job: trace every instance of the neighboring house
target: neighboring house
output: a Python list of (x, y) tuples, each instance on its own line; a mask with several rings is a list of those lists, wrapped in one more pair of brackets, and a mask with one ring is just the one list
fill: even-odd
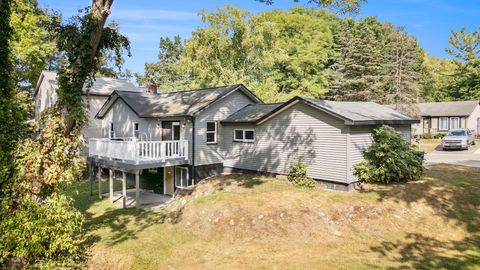
[(418, 106), (420, 113), (421, 119), (420, 123), (412, 126), (412, 131), (414, 135), (425, 135), (427, 134), (434, 135), (438, 132), (445, 132), (450, 129), (459, 128), (467, 128), (475, 131), (477, 135), (480, 133), (480, 108), (479, 101), (458, 101), (454, 102), (419, 103)]
[[(84, 87), (84, 100), (87, 104), (88, 116), (88, 122), (89, 124), (82, 133), (86, 138), (93, 137), (101, 137), (101, 125), (102, 121), (94, 118), (95, 115), (110, 95), (114, 90), (121, 91), (142, 91), (142, 89), (136, 87), (130, 82), (126, 80), (106, 77), (95, 77), (95, 80), (90, 88)], [(58, 88), (57, 81), (57, 73), (52, 71), (42, 71), (34, 91), (35, 105), (35, 118), (37, 119), (43, 111), (54, 106), (56, 104), (58, 97), (56, 92)]]
[(124, 190), (129, 173), (137, 188), (153, 187), (154, 192), (172, 195), (176, 189), (190, 186), (204, 178), (224, 172), (241, 171), (253, 171), (284, 175), (288, 174), (290, 165), (301, 160), (307, 165), (308, 175), (331, 189), (351, 190), (358, 182), (353, 173), (353, 166), (362, 160), (362, 151), (372, 143), (371, 130), (381, 124), (391, 125), (401, 132), (405, 140), (409, 142), (411, 135), (411, 124), (419, 121), (385, 106), (370, 102), (334, 102), (296, 97), (285, 103), (265, 104), (242, 84), (190, 91), (158, 93), (113, 92), (98, 113), (97, 118), (102, 119), (103, 134), (100, 138), (89, 140), (89, 159), (92, 165), (110, 169), (111, 175), (114, 170), (122, 171)]

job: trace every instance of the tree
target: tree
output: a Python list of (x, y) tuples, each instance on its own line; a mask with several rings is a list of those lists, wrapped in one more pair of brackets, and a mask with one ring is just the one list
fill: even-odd
[(420, 80), (421, 90), (419, 95), (422, 102), (434, 102), (447, 101), (451, 99), (448, 92), (448, 87), (456, 69), (456, 65), (454, 61), (449, 59), (444, 59), (431, 56), (425, 53), (421, 71), (421, 75)]
[(145, 73), (142, 75), (136, 73), (137, 82), (143, 85), (147, 85), (153, 82), (154, 83), (163, 90), (168, 90), (177, 89), (188, 83), (188, 79), (186, 75), (183, 71), (180, 65), (181, 56), (184, 50), (184, 43), (178, 35), (172, 39), (168, 38), (160, 38), (159, 51), (157, 62), (151, 63), (145, 63)]
[(449, 42), (451, 48), (446, 49), (447, 52), (455, 58), (456, 69), (450, 84), (447, 88), (448, 94), (452, 100), (461, 100), (480, 99), (480, 29), (467, 34), (466, 28), (462, 28), (459, 32), (453, 30)]
[(423, 52), (419, 47), (415, 38), (411, 37), (401, 28), (394, 27), (390, 24), (385, 24), (384, 28), (386, 40), (385, 49), (385, 57), (382, 69), (385, 71), (384, 82), (385, 95), (382, 103), (388, 104), (392, 104), (394, 109), (412, 115), (417, 115), (418, 113), (416, 104), (420, 90), (420, 86), (419, 82), (421, 73), (421, 68), (423, 57)]
[[(367, 2), (367, 0), (309, 0), (308, 3), (312, 3), (318, 5), (322, 7), (332, 7), (342, 13), (358, 13), (360, 5), (365, 2)], [(256, 1), (268, 4), (273, 4), (274, 0), (256, 0)], [(300, 0), (294, 0), (294, 2), (300, 2)]]
[(14, 68), (13, 76), (18, 89), (21, 90), (31, 91), (36, 84), (41, 71), (47, 67), (49, 62), (52, 58), (56, 51), (54, 36), (52, 32), (47, 30), (47, 25), (50, 20), (52, 15), (39, 8), (36, 0), (14, 0), (12, 3), (12, 11), (10, 23), (13, 30), (11, 38), (12, 56)]

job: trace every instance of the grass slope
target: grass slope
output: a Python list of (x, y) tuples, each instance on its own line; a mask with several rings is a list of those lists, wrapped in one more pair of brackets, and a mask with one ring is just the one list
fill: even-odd
[(428, 169), (425, 176), (418, 182), (385, 186), (365, 185), (359, 191), (347, 193), (317, 189), (309, 190), (294, 187), (284, 182), (259, 176), (243, 175), (224, 176), (204, 181), (197, 185), (192, 194), (177, 198), (168, 208), (160, 212), (137, 212), (133, 209), (117, 209), (105, 199), (100, 201), (94, 196), (89, 196), (87, 183), (77, 184), (68, 191), (75, 199), (77, 206), (86, 214), (86, 227), (91, 245), (88, 269), (333, 269), (417, 268), (424, 269), (480, 269), (480, 169), (446, 165), (435, 165)]

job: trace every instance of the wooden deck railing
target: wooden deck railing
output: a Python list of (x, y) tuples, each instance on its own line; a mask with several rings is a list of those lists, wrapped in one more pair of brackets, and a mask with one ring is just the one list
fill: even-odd
[(105, 138), (89, 138), (89, 156), (96, 156), (101, 158), (116, 159), (126, 161), (130, 161), (136, 163), (148, 161), (154, 162), (157, 161), (164, 161), (170, 159), (177, 159), (181, 158), (188, 159), (188, 140), (158, 141), (140, 141), (128, 138), (117, 138), (113, 139)]

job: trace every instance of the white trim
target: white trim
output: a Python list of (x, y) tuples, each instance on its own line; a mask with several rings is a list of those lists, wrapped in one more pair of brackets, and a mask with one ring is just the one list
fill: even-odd
[(111, 120), (109, 123), (108, 130), (108, 134), (109, 138), (115, 138), (115, 133), (114, 124)]
[[(178, 188), (182, 188), (190, 186), (188, 183), (189, 181), (189, 171), (188, 167), (180, 166), (174, 166), (174, 186)], [(180, 186), (178, 186), (176, 182), (177, 173), (177, 169), (179, 169), (181, 173), (180, 180)], [(184, 171), (186, 172), (186, 177), (182, 177), (184, 176)], [(183, 182), (185, 181), (186, 183)]]
[[(456, 129), (461, 127), (460, 118), (461, 117), (450, 117), (449, 120), (449, 128), (452, 129)], [(453, 127), (452, 123), (454, 122), (451, 120), (456, 119), (458, 124), (458, 126), (457, 127)]]
[[(233, 141), (236, 142), (254, 142), (256, 137), (255, 130), (253, 129), (234, 129), (233, 134)], [(253, 139), (245, 139), (246, 132), (250, 132), (249, 131), (253, 132)], [(236, 131), (242, 131), (242, 139), (237, 139), (236, 136)]]
[[(438, 130), (441, 131), (448, 131), (449, 123), (449, 118), (447, 117), (439, 117), (438, 122)], [(446, 119), (446, 125), (444, 128), (443, 125), (440, 123), (442, 123), (442, 119)]]
[[(206, 144), (217, 144), (218, 142), (218, 121), (212, 120), (208, 121), (206, 121), (206, 129), (205, 133), (206, 135), (205, 140), (206, 138)], [(215, 125), (215, 130), (213, 131), (208, 131), (208, 123), (214, 123)], [(213, 133), (214, 135), (214, 141), (212, 142), (210, 142), (209, 143), (207, 134), (210, 134), (208, 133)]]
[(264, 119), (258, 122), (257, 125), (260, 125), (265, 122), (279, 114), (287, 109), (291, 107), (299, 102), (299, 100), (296, 100), (282, 108), (274, 113), (270, 115)]
[(139, 137), (140, 134), (139, 133), (139, 123), (137, 122), (133, 122), (132, 133), (132, 137), (135, 138), (139, 139), (140, 135)]

